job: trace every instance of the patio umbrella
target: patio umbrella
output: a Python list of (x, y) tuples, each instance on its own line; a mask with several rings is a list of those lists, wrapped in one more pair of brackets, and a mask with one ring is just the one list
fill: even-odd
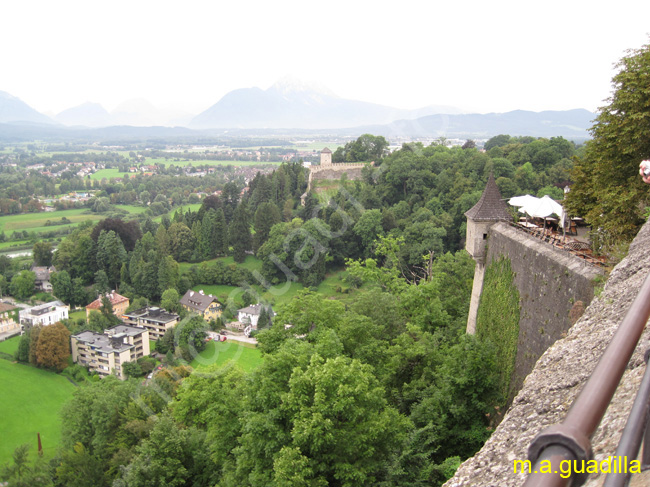
[(540, 200), (532, 195), (526, 194), (527, 195), (512, 197), (508, 202), (511, 206), (522, 207), (533, 204)]

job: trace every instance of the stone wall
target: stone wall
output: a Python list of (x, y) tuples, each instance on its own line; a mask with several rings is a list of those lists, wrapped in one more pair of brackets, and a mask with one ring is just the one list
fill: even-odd
[(336, 180), (340, 179), (343, 173), (346, 173), (349, 180), (361, 179), (364, 164), (353, 163), (355, 164), (347, 163), (341, 163), (321, 168), (322, 167), (311, 168), (311, 179), (316, 180)]
[[(562, 421), (572, 402), (593, 370), (616, 329), (620, 323), (650, 270), (650, 226), (646, 223), (630, 247), (628, 255), (611, 273), (601, 294), (593, 300), (579, 320), (569, 330), (566, 337), (558, 340), (539, 359), (500, 424), (481, 450), (461, 465), (455, 476), (446, 483), (445, 487), (476, 486), (514, 487), (523, 485), (526, 475), (513, 471), (513, 460), (526, 460), (528, 446), (534, 437), (547, 426)], [(650, 345), (650, 331), (646, 328), (614, 397), (592, 441), (595, 459), (599, 461), (613, 456), (644, 370), (643, 353)], [(585, 485), (595, 487), (602, 484), (605, 475), (593, 474)]]
[(520, 293), (520, 306), (519, 335), (514, 375), (511, 384), (511, 389), (516, 393), (540, 356), (557, 340), (563, 337), (572, 325), (570, 313), (575, 304), (579, 301), (588, 306), (593, 297), (593, 281), (604, 273), (601, 270), (587, 263), (582, 259), (531, 236), (505, 223), (498, 223), (493, 226), (489, 233), (486, 265), (502, 256), (509, 257), (515, 278), (514, 283)]

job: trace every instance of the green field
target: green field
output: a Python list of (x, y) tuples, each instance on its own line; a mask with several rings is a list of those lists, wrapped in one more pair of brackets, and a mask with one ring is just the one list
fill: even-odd
[(233, 256), (215, 258), (210, 260), (196, 263), (190, 263), (184, 262), (179, 264), (181, 272), (185, 272), (193, 266), (199, 267), (204, 263), (210, 265), (218, 261), (222, 262), (227, 265), (235, 264), (251, 271), (257, 270), (261, 270), (262, 266), (262, 261), (254, 256), (250, 255), (246, 257), (244, 262), (240, 264), (235, 263)]
[(122, 178), (125, 174), (129, 174), (131, 176), (129, 173), (120, 172), (118, 168), (110, 168), (108, 169), (101, 169), (90, 175), (90, 180), (100, 180), (104, 178), (108, 179), (113, 178)]
[(13, 356), (17, 350), (20, 339), (20, 336), (17, 336), (1, 342), (0, 343), (0, 352), (6, 353)]
[(253, 345), (232, 340), (224, 342), (216, 342), (212, 341), (208, 342), (206, 349), (202, 352), (191, 362), (191, 366), (196, 369), (214, 364), (222, 365), (229, 361), (235, 361), (244, 371), (249, 372), (258, 367), (262, 362), (261, 352)]
[(30, 453), (35, 456), (37, 449), (37, 433), (40, 433), (46, 459), (53, 457), (61, 439), (61, 421), (59, 413), (63, 404), (71, 398), (75, 387), (61, 375), (26, 365), (0, 360), (0, 384), (2, 384), (2, 401), (0, 405), (1, 416), (0, 425), (0, 465), (8, 463), (15, 448), (27, 442), (32, 446)]
[(246, 161), (218, 160), (175, 160), (172, 158), (167, 159), (163, 158), (147, 158), (143, 164), (152, 165), (160, 164), (159, 165), (169, 166), (174, 165), (178, 167), (192, 166), (196, 167), (208, 165), (209, 166), (225, 166), (229, 165), (236, 166), (273, 165), (279, 165), (281, 162), (268, 162)]

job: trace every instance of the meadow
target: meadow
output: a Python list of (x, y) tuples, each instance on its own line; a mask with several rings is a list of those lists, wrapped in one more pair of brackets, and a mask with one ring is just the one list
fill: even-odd
[(195, 369), (199, 369), (213, 364), (222, 365), (230, 361), (235, 361), (244, 371), (249, 372), (258, 367), (263, 361), (260, 350), (251, 344), (230, 340), (223, 342), (219, 342), (211, 341), (207, 343), (206, 349), (199, 354), (190, 364)]
[[(86, 209), (69, 209), (50, 212), (27, 213), (23, 214), (0, 216), (0, 231), (4, 231), (7, 236), (11, 235), (16, 231), (26, 231), (39, 233), (49, 231), (54, 231), (70, 227), (87, 220), (98, 221), (106, 217), (105, 215), (97, 213), (91, 213)], [(131, 214), (139, 214), (146, 211), (146, 207), (131, 205), (115, 205), (115, 208), (124, 210)], [(71, 223), (59, 225), (46, 225), (48, 220), (52, 222), (59, 221), (64, 217), (68, 219)], [(11, 245), (16, 242), (5, 243)]]
[[(37, 449), (37, 434), (40, 432), (45, 458), (53, 458), (61, 439), (61, 421), (59, 413), (63, 404), (70, 399), (75, 388), (66, 378), (55, 373), (18, 363), (13, 363), (7, 360), (0, 360), (0, 381), (2, 385), (3, 397), (1, 409), (2, 415), (0, 422), (0, 466), (9, 462), (15, 448), (28, 442), (31, 446), (30, 454), (35, 456)], [(5, 345), (15, 339), (3, 343)]]
[(270, 162), (248, 161), (222, 160), (176, 160), (172, 158), (146, 158), (144, 164), (151, 165), (162, 165), (166, 167), (173, 165), (179, 167), (192, 166), (196, 167), (208, 165), (209, 166), (244, 166), (267, 165), (279, 165), (281, 162)]

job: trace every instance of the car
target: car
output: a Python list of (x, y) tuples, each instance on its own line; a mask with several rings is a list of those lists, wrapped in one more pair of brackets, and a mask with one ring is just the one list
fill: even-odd
[(221, 336), (220, 339), (221, 342), (225, 342), (227, 339), (227, 337), (225, 336)]

